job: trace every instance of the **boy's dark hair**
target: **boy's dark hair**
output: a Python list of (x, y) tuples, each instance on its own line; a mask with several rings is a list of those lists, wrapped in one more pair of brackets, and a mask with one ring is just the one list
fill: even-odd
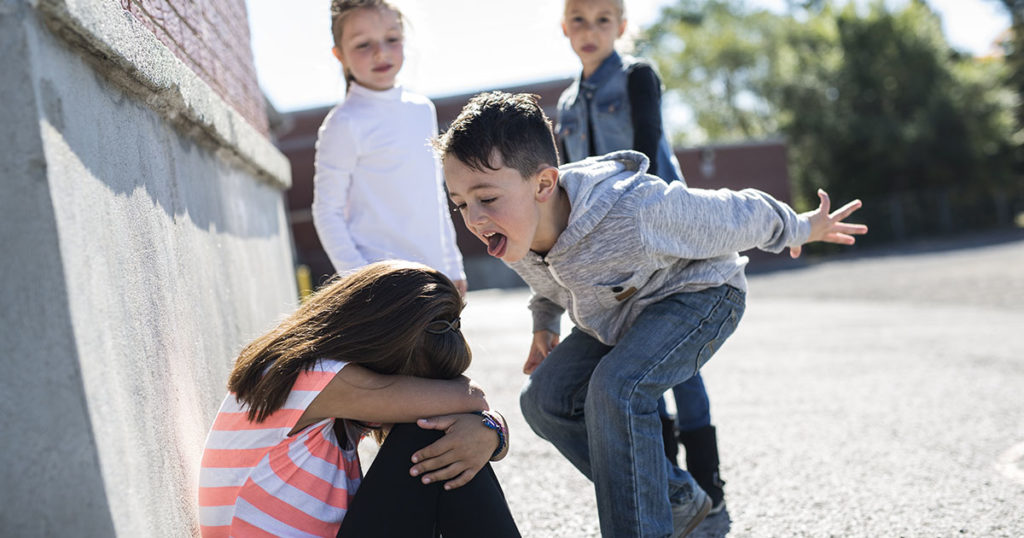
[(515, 169), (526, 179), (537, 173), (543, 165), (558, 166), (559, 159), (551, 123), (539, 105), (539, 96), (531, 94), (513, 94), (497, 91), (475, 95), (464, 108), (448, 129), (434, 144), (442, 159), (451, 155), (472, 169), (482, 171), (499, 169), (492, 163), (493, 151), (497, 150), (504, 166)]

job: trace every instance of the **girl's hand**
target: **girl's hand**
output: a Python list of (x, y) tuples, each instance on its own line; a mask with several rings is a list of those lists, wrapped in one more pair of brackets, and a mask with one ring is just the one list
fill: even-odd
[(426, 429), (444, 430), (445, 434), (442, 438), (413, 454), (412, 458), (413, 466), (410, 470), (411, 476), (421, 476), (424, 484), (445, 481), (444, 488), (449, 491), (467, 484), (488, 461), (498, 446), (499, 441), (497, 433), (483, 424), (480, 416), (475, 414), (455, 414), (417, 420), (417, 426)]
[[(850, 245), (855, 243), (854, 235), (862, 235), (867, 233), (867, 226), (858, 224), (850, 224), (841, 222), (855, 211), (860, 208), (862, 204), (860, 200), (851, 201), (838, 210), (830, 214), (830, 198), (824, 190), (818, 189), (820, 204), (819, 208), (803, 214), (809, 217), (811, 225), (811, 233), (806, 243), (820, 241)], [(802, 251), (802, 246), (790, 247), (790, 254), (792, 258), (798, 258)]]
[(534, 371), (559, 342), (559, 335), (545, 330), (541, 330), (534, 333), (533, 339), (527, 361), (524, 365), (523, 369), (523, 373), (529, 375)]

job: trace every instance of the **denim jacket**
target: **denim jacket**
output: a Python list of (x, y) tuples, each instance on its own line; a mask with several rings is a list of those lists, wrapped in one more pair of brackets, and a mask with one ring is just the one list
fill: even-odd
[[(588, 137), (588, 119), (592, 126), (593, 146), (596, 155), (603, 155), (615, 151), (633, 149), (634, 137), (628, 82), (629, 73), (641, 60), (629, 56), (623, 57), (614, 51), (586, 80), (582, 80), (582, 73), (559, 97), (556, 133), (566, 154), (563, 158), (564, 162), (575, 162), (590, 156), (590, 141)], [(667, 181), (682, 181), (682, 174), (667, 137), (663, 134), (655, 156), (648, 156), (656, 161), (658, 176)]]

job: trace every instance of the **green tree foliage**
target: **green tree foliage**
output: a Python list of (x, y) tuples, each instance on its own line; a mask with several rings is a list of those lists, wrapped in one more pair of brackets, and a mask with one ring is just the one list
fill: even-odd
[(1008, 36), (1003, 40), (1006, 68), (1006, 80), (1017, 96), (1015, 107), (1016, 129), (1014, 140), (1016, 152), (1015, 164), (1018, 173), (1024, 173), (1024, 0), (992, 0), (1004, 6), (1010, 16), (1011, 22), (1011, 28)]
[(641, 53), (654, 57), (668, 89), (691, 108), (700, 132), (686, 132), (677, 134), (677, 142), (692, 143), (705, 140), (724, 141), (758, 138), (776, 134), (779, 129), (776, 107), (767, 101), (768, 85), (772, 84), (772, 59), (765, 48), (774, 47), (781, 33), (782, 18), (766, 11), (752, 12), (741, 11), (736, 2), (683, 0), (664, 9), (658, 22), (649, 28), (638, 44)]
[(741, 1), (707, 0), (682, 0), (664, 12), (640, 42), (641, 52), (655, 59), (670, 92), (693, 109), (696, 124), (713, 142), (781, 135), (788, 140), (797, 205), (810, 206), (816, 186), (826, 188), (838, 199), (878, 197), (895, 193), (936, 192), (951, 189), (987, 192), (1016, 180), (1010, 174), (1013, 95), (999, 82), (1004, 76), (1004, 63), (998, 60), (980, 61), (960, 55), (945, 42), (937, 15), (922, 1), (913, 1), (894, 11), (878, 0), (866, 6), (822, 0), (790, 3), (790, 13), (782, 14), (747, 9)]

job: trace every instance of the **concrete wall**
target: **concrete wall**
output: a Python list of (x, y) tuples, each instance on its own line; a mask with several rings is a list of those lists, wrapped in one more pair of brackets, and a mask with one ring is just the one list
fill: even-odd
[(0, 536), (185, 536), (198, 534), (195, 503), (198, 465), (204, 439), (225, 388), (227, 375), (238, 349), (296, 304), (291, 247), (281, 193), (290, 183), (288, 162), (269, 142), (117, 3), (107, 0), (0, 0), (0, 285)]

